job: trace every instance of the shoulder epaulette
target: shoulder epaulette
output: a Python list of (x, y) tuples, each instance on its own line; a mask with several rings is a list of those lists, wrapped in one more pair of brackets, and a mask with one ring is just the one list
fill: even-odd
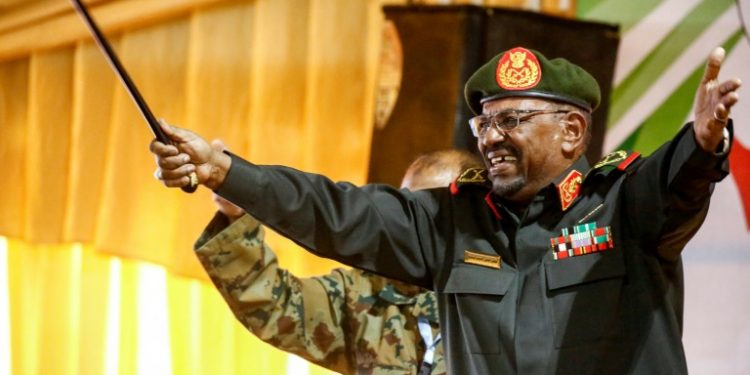
[(623, 171), (641, 156), (639, 152), (631, 152), (623, 150), (617, 150), (606, 155), (592, 167), (587, 174), (587, 176), (593, 174), (607, 174), (615, 170)]
[(469, 168), (462, 172), (457, 179), (452, 182), (450, 186), (450, 190), (453, 195), (456, 195), (463, 186), (476, 186), (489, 188), (493, 187), (491, 181), (487, 177), (487, 170), (483, 168)]

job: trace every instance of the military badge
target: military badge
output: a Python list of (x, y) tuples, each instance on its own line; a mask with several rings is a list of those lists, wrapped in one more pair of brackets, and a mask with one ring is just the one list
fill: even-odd
[(462, 172), (460, 176), (456, 180), (458, 184), (474, 183), (484, 184), (487, 180), (487, 170), (483, 168), (469, 168)]
[(617, 150), (606, 155), (599, 161), (593, 166), (593, 169), (598, 169), (606, 165), (613, 165), (626, 159), (627, 155), (627, 152), (623, 150)]
[(487, 254), (474, 251), (470, 250), (464, 250), (464, 263), (478, 265), (491, 268), (499, 269), (501, 266), (501, 258), (499, 255)]
[(470, 185), (491, 186), (491, 182), (487, 178), (487, 170), (482, 168), (469, 168), (462, 172), (460, 176), (450, 184), (450, 192), (454, 195), (458, 194), (459, 188), (465, 185)]
[(507, 90), (523, 90), (532, 88), (540, 82), (542, 73), (540, 64), (535, 55), (530, 51), (524, 48), (518, 47), (507, 51), (498, 62), (496, 73), (496, 80), (499, 86)]
[(596, 221), (578, 225), (573, 227), (572, 235), (569, 228), (563, 228), (560, 236), (551, 238), (550, 241), (554, 259), (557, 260), (608, 250), (613, 248), (613, 241), (611, 231), (609, 226), (603, 227), (596, 227)]
[(564, 212), (578, 196), (583, 178), (581, 172), (574, 170), (569, 173), (567, 177), (558, 184), (558, 190), (561, 203), (561, 208)]
[(608, 166), (615, 167), (620, 170), (623, 170), (640, 156), (641, 153), (635, 152), (628, 154), (628, 152), (623, 150), (617, 150), (606, 155), (598, 162), (594, 165), (593, 169), (599, 169)]

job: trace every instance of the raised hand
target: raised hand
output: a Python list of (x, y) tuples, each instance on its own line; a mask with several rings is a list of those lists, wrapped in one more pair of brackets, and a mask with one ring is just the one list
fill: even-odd
[(695, 115), (694, 129), (697, 143), (702, 149), (712, 152), (716, 151), (719, 145), (723, 140), (723, 131), (727, 124), (732, 106), (736, 104), (739, 98), (737, 91), (741, 84), (739, 78), (732, 78), (722, 82), (717, 81), (725, 55), (724, 48), (718, 47), (712, 51), (708, 59), (704, 75), (696, 94), (694, 113)]

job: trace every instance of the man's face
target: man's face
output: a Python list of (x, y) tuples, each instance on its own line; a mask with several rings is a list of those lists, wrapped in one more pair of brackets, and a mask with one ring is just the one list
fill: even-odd
[(561, 121), (565, 113), (553, 113), (559, 109), (555, 103), (543, 100), (523, 98), (504, 98), (484, 103), (483, 108), (483, 115), (505, 114), (497, 118), (507, 120), (506, 123), (512, 123), (516, 117), (520, 119), (517, 126), (511, 130), (499, 129), (490, 126), (484, 134), (478, 135), (478, 148), (483, 158), (493, 185), (493, 193), (510, 201), (520, 203), (528, 203), (539, 190), (549, 183), (557, 176), (562, 158), (561, 145)]

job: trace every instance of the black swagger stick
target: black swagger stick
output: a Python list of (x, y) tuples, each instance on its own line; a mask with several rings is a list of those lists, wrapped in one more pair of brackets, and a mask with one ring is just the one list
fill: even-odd
[[(164, 134), (158, 122), (125, 69), (122, 65), (117, 56), (85, 7), (80, 0), (71, 0), (75, 9), (87, 25), (94, 39), (102, 52), (105, 56), (118, 77), (137, 106), (140, 112), (148, 124), (151, 130), (158, 141), (165, 144), (172, 144), (171, 140)], [(191, 193), (196, 190), (198, 183), (197, 175), (194, 172), (190, 174), (190, 184), (181, 188), (183, 191)]]

